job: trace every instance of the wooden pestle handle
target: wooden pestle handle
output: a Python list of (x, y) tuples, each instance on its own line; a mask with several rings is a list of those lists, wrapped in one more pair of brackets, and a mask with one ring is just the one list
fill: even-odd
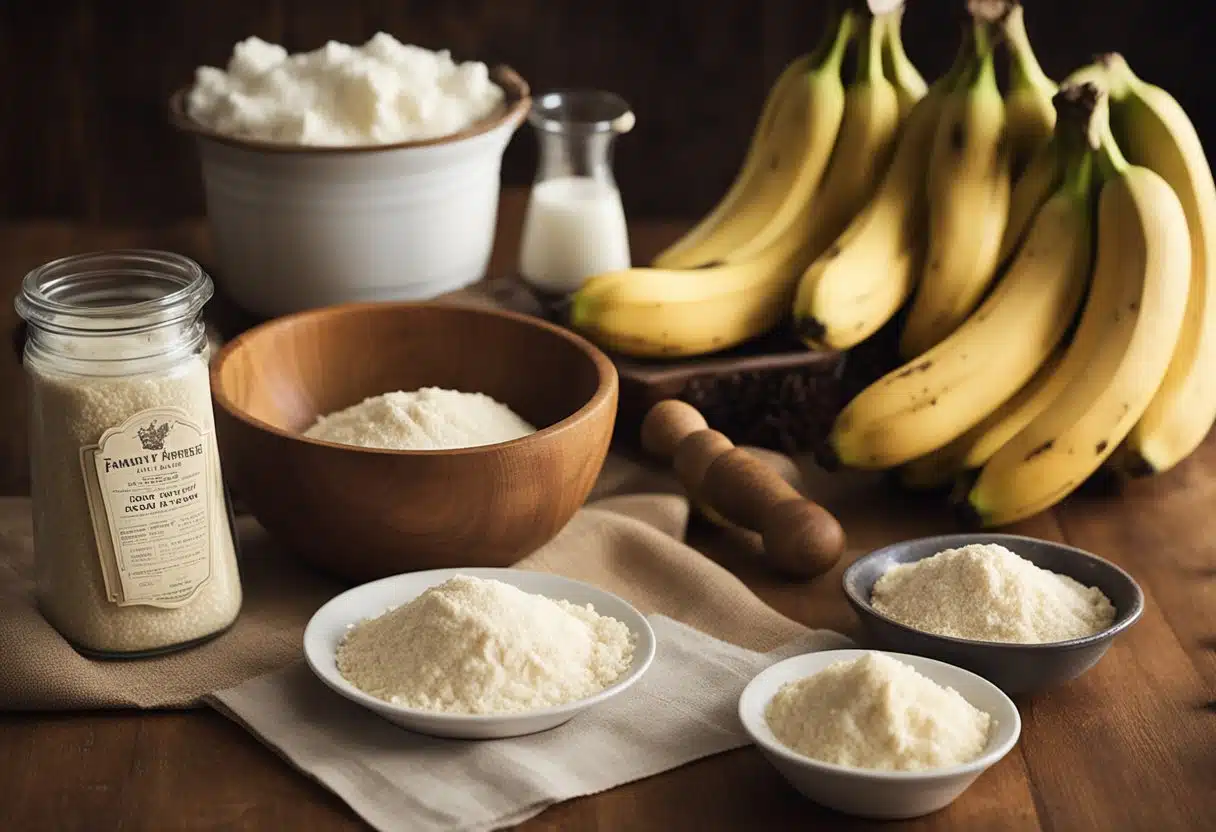
[(766, 556), (774, 568), (801, 577), (813, 577), (833, 568), (845, 548), (845, 534), (836, 519), (819, 505), (805, 498), (772, 468), (743, 449), (738, 448), (723, 434), (709, 429), (702, 415), (692, 406), (674, 399), (658, 402), (646, 415), (641, 430), (643, 447), (652, 454), (669, 460), (691, 496), (731, 523), (760, 534)]

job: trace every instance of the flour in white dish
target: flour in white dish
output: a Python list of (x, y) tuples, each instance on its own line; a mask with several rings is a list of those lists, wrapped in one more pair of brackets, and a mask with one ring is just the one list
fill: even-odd
[(394, 704), (427, 711), (484, 715), (528, 711), (584, 699), (614, 684), (631, 667), (635, 636), (623, 622), (597, 613), (590, 604), (581, 606), (532, 594), (501, 581), (457, 575), (405, 604), (352, 627), (337, 650), (336, 660), (340, 674), (361, 691)]
[(808, 677), (783, 685), (768, 705), (765, 718), (776, 739), (802, 756), (841, 766), (877, 770), (912, 771), (961, 765), (976, 759), (986, 747), (994, 720), (990, 715), (974, 707), (955, 690), (937, 684), (908, 665), (881, 653), (868, 653), (860, 658), (837, 662)]

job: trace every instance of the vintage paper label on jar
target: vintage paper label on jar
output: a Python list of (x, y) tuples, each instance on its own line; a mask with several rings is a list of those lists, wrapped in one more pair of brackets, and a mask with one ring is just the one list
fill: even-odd
[(96, 445), (82, 448), (81, 460), (108, 599), (121, 606), (140, 604), (170, 608), (185, 605), (210, 578), (212, 570), (213, 505), (212, 434), (176, 408), (158, 408), (140, 412), (104, 434)]

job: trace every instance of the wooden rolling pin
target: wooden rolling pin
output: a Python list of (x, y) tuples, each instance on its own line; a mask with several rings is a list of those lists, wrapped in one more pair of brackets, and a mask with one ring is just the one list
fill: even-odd
[(774, 469), (746, 451), (735, 446), (725, 435), (709, 428), (702, 414), (686, 402), (671, 399), (658, 402), (647, 412), (641, 427), (641, 444), (646, 451), (669, 462), (692, 498), (729, 522), (760, 535), (768, 565), (784, 573), (805, 578), (814, 577), (832, 569), (845, 549), (845, 534), (835, 517), (821, 506), (805, 498)]

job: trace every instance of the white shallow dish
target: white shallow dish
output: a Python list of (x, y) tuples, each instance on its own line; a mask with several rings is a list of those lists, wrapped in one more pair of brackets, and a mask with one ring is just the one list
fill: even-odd
[(978, 675), (946, 663), (917, 656), (888, 652), (884, 653), (908, 665), (938, 684), (952, 688), (974, 706), (990, 714), (996, 722), (984, 753), (974, 761), (959, 766), (916, 772), (894, 772), (867, 770), (825, 763), (802, 756), (775, 739), (764, 715), (770, 700), (784, 684), (807, 677), (837, 662), (856, 659), (875, 650), (849, 649), (817, 652), (789, 658), (762, 671), (746, 686), (739, 701), (739, 714), (744, 727), (763, 754), (797, 791), (819, 804), (852, 816), (874, 819), (909, 819), (941, 810), (960, 796), (983, 772), (1003, 758), (1012, 749), (1020, 736), (1021, 722), (1017, 707), (1000, 689)]
[[(307, 663), (320, 680), (342, 696), (407, 729), (432, 736), (463, 739), (495, 739), (532, 734), (560, 726), (582, 712), (624, 692), (640, 678), (652, 663), (657, 648), (654, 633), (646, 619), (623, 599), (585, 583), (550, 574), (503, 568), (454, 568), (400, 574), (352, 588), (327, 602), (311, 617), (304, 634), (304, 652)], [(500, 580), (523, 591), (580, 605), (591, 603), (598, 614), (610, 616), (624, 623), (635, 635), (635, 650), (631, 667), (616, 683), (591, 697), (555, 707), (503, 715), (462, 715), (420, 710), (395, 705), (365, 693), (343, 678), (336, 667), (336, 651), (349, 626), (412, 600), (428, 589), (458, 575)]]

